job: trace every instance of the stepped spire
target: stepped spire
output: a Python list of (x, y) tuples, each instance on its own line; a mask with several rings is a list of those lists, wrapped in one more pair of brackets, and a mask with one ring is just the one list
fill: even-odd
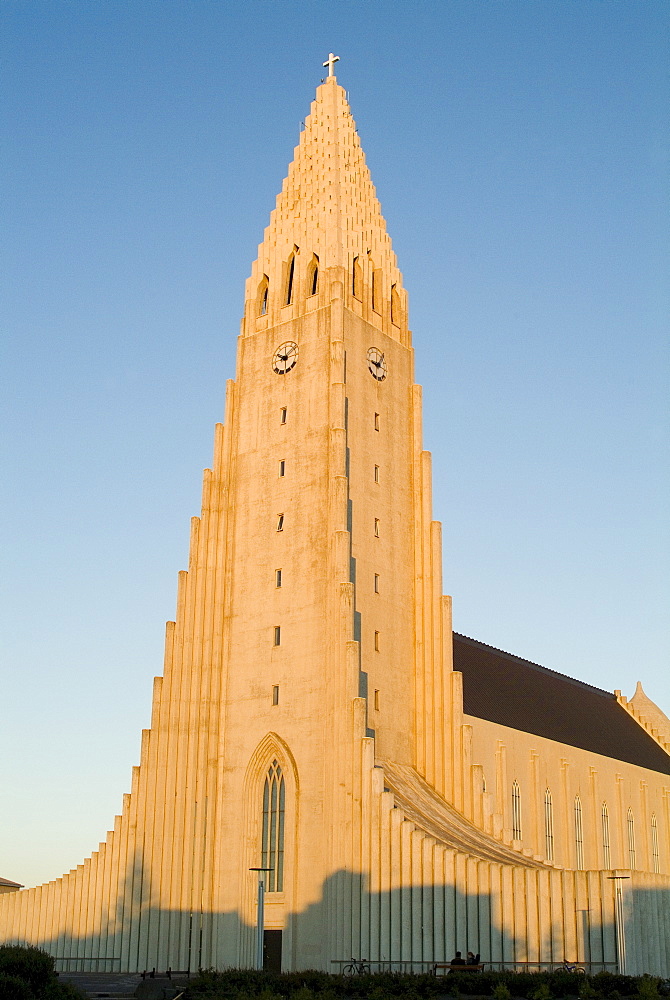
[[(401, 290), (402, 279), (344, 89), (332, 74), (319, 86), (292, 162), (273, 211), (247, 285), (247, 320), (255, 320), (246, 328), (246, 334), (256, 332), (258, 315), (267, 316), (270, 325), (285, 318), (278, 310), (290, 303), (286, 285), (293, 255), (296, 280), (308, 280), (310, 268), (317, 262), (320, 274), (336, 269), (345, 290), (355, 291), (355, 268), (361, 287), (371, 288), (375, 273), (375, 300), (372, 311), (382, 315), (384, 300), (390, 304), (392, 293), (396, 301), (394, 326), (404, 327), (397, 317), (406, 315), (405, 295)], [(332, 59), (326, 64), (332, 70)]]

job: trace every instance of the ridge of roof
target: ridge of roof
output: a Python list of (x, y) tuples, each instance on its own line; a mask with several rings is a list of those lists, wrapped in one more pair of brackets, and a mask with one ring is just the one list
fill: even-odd
[(542, 673), (550, 674), (577, 686), (597, 693), (603, 696), (616, 700), (614, 693), (606, 691), (588, 683), (547, 667), (525, 658), (490, 645), (460, 633), (453, 632), (454, 637), (461, 639), (517, 662), (520, 662)]

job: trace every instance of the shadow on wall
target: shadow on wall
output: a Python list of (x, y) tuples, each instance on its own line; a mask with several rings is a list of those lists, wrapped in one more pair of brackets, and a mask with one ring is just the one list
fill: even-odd
[[(378, 962), (406, 963), (405, 970), (419, 972), (433, 962), (448, 962), (456, 951), (480, 953), (482, 962), (530, 964), (569, 961), (604, 964), (613, 972), (617, 969), (616, 926), (601, 917), (601, 910), (567, 906), (559, 899), (543, 900), (517, 895), (502, 907), (502, 893), (465, 893), (451, 884), (405, 886), (385, 892), (370, 892), (365, 876), (340, 870), (323, 882), (321, 898), (303, 911), (288, 914), (281, 927), (273, 916), (272, 895), (267, 896), (266, 929), (281, 930), (281, 960), (283, 970), (315, 968), (336, 973), (352, 956)], [(256, 927), (236, 912), (213, 912), (184, 908), (165, 909), (152, 904), (151, 887), (137, 858), (118, 894), (116, 906), (100, 913), (95, 933), (75, 935), (65, 932), (12, 942), (37, 944), (59, 960), (57, 967), (74, 971), (140, 971), (153, 968), (195, 971), (199, 968), (254, 967)], [(624, 910), (627, 972), (670, 975), (670, 888), (631, 887)], [(280, 940), (276, 934), (270, 937), (275, 947)], [(46, 913), (40, 925), (49, 926)]]

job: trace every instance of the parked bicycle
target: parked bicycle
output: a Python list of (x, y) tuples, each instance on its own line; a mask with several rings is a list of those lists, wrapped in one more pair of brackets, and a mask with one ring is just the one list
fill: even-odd
[(346, 965), (342, 970), (343, 974), (348, 976), (355, 975), (371, 974), (371, 968), (367, 963), (367, 959), (356, 960), (356, 959), (352, 957), (351, 963)]

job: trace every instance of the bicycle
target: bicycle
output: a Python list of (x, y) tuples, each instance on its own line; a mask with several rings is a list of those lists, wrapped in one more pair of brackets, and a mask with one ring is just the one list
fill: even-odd
[(352, 957), (351, 963), (346, 965), (342, 970), (342, 974), (347, 976), (371, 974), (370, 966), (367, 963), (367, 959), (356, 960), (356, 959)]

